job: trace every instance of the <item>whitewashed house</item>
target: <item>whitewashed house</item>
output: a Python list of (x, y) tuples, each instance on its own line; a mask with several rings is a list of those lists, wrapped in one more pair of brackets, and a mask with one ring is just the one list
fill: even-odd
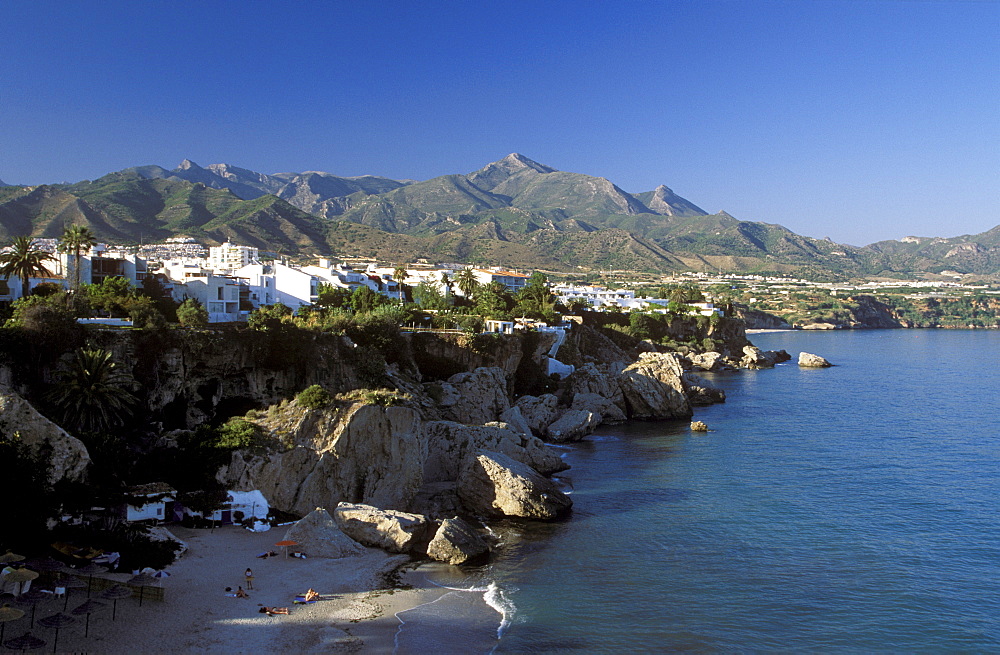
[(240, 311), (240, 298), (241, 284), (239, 280), (232, 276), (216, 274), (196, 263), (185, 261), (164, 262), (163, 271), (171, 282), (171, 294), (175, 301), (182, 302), (188, 298), (196, 300), (209, 312), (209, 323), (233, 322), (247, 319), (245, 314)]
[(172, 504), (176, 499), (177, 491), (167, 484), (162, 482), (154, 482), (129, 488), (129, 495), (133, 498), (132, 502), (139, 503), (134, 505), (130, 503), (124, 506), (124, 518), (129, 522), (150, 520), (161, 521), (167, 519), (167, 507), (168, 503)]

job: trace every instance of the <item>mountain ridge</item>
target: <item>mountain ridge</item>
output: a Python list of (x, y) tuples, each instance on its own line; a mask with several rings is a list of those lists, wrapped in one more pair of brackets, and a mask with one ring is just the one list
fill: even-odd
[(573, 270), (620, 268), (655, 271), (725, 268), (737, 272), (778, 272), (828, 276), (885, 275), (949, 270), (986, 275), (1000, 274), (1000, 226), (984, 233), (948, 239), (916, 237), (855, 247), (799, 235), (779, 225), (740, 220), (723, 211), (710, 215), (663, 184), (650, 191), (630, 195), (606, 178), (562, 171), (515, 152), (470, 173), (445, 175), (421, 181), (399, 180), (369, 175), (342, 177), (319, 171), (266, 174), (228, 164), (201, 166), (187, 158), (171, 171), (157, 165), (138, 166), (107, 174), (98, 180), (33, 187), (0, 186), (0, 238), (24, 234), (57, 237), (67, 224), (88, 224), (100, 239), (124, 243), (154, 240), (181, 233), (211, 242), (232, 239), (257, 247), (295, 255), (343, 253), (394, 260), (424, 257), (458, 261), (497, 262)]

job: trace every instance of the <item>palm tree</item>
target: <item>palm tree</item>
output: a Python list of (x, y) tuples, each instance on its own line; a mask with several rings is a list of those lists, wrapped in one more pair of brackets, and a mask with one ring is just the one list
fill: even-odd
[(56, 383), (47, 395), (48, 400), (53, 403), (62, 415), (62, 425), (84, 432), (99, 432), (122, 424), (133, 412), (138, 400), (131, 390), (134, 384), (127, 372), (119, 368), (109, 351), (98, 349), (77, 349), (75, 356), (68, 369), (60, 372)]
[(478, 287), (479, 283), (471, 267), (466, 267), (455, 275), (455, 280), (459, 289), (468, 300), (470, 300)]
[(51, 254), (37, 247), (30, 236), (20, 236), (14, 238), (11, 251), (0, 255), (0, 274), (8, 277), (15, 276), (21, 279), (21, 297), (27, 297), (30, 278), (34, 276), (47, 276), (52, 274), (43, 263), (47, 260), (54, 259)]
[(404, 281), (407, 276), (407, 268), (402, 264), (397, 264), (392, 273), (393, 279), (396, 281), (401, 305), (404, 301), (403, 297), (404, 287)]
[(64, 229), (63, 235), (60, 240), (59, 251), (65, 253), (73, 252), (74, 258), (74, 289), (78, 290), (80, 286), (80, 262), (81, 254), (84, 250), (88, 250), (94, 246), (97, 242), (95, 237), (88, 227), (80, 225), (73, 225)]
[(452, 294), (452, 286), (453, 282), (449, 277), (447, 271), (440, 271), (440, 283), (443, 289), (443, 292), (446, 298), (447, 297)]

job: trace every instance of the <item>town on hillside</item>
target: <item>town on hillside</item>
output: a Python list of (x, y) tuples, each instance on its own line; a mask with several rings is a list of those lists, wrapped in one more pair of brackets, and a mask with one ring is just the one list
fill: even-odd
[[(78, 247), (70, 233), (81, 231), (71, 226), (62, 239), (21, 239), (0, 252), (0, 303), (9, 303), (25, 296), (77, 289), (114, 279), (135, 289), (150, 289), (175, 303), (193, 303), (206, 313), (206, 324), (245, 324), (254, 310), (276, 306), (298, 316), (315, 307), (337, 306), (361, 289), (372, 296), (405, 304), (409, 302), (434, 313), (458, 305), (472, 307), (474, 291), (492, 286), (513, 295), (523, 291), (531, 282), (543, 285), (563, 317), (580, 311), (725, 316), (727, 312), (745, 321), (748, 328), (838, 329), (860, 327), (997, 327), (1000, 314), (1000, 289), (995, 285), (962, 283), (962, 274), (946, 271), (917, 280), (872, 280), (853, 283), (812, 281), (785, 276), (695, 272), (653, 278), (623, 271), (584, 276), (532, 273), (492, 266), (477, 267), (458, 263), (433, 264), (429, 262), (382, 264), (372, 261), (339, 261), (323, 256), (308, 264), (261, 253), (258, 248), (228, 242), (208, 248), (190, 237), (174, 237), (161, 244), (127, 247), (97, 243), (90, 234)], [(535, 316), (484, 316), (482, 331), (501, 332), (558, 323), (559, 317), (553, 313)], [(83, 322), (128, 326), (134, 323), (123, 313), (79, 319)], [(36, 252), (37, 267), (18, 267), (30, 249)]]

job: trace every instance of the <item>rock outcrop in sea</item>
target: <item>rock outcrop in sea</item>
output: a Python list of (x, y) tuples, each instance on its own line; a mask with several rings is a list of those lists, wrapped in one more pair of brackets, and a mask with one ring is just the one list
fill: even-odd
[(821, 356), (804, 352), (800, 352), (798, 360), (798, 364), (800, 367), (821, 368), (830, 367), (834, 365)]

